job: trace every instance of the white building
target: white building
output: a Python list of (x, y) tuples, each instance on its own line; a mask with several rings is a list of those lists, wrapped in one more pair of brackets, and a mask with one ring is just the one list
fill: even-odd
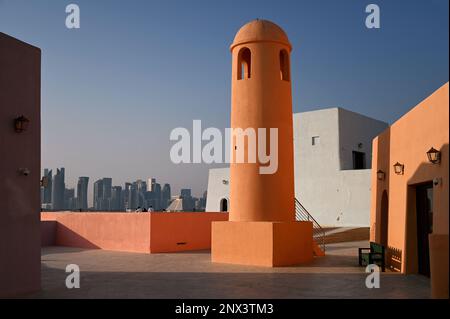
[[(368, 227), (370, 218), (370, 186), (372, 139), (388, 127), (388, 124), (341, 108), (331, 108), (294, 114), (294, 148), (295, 170), (295, 191), (296, 197), (318, 222), (323, 226), (337, 226), (342, 227), (363, 226)], [(206, 211), (224, 211), (228, 209), (229, 193), (229, 167), (209, 170), (208, 193)]]

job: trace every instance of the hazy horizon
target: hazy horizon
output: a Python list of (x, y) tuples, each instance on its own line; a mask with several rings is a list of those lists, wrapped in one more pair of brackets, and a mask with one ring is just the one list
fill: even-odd
[[(238, 29), (247, 22), (256, 18), (268, 19), (280, 25), (286, 32), (293, 46), (291, 58), (294, 113), (332, 107), (341, 107), (390, 123), (395, 121), (448, 80), (448, 1), (374, 1), (381, 9), (381, 28), (377, 30), (365, 28), (365, 1), (208, 1), (106, 1), (0, 0), (0, 31), (42, 48), (42, 169), (66, 168), (66, 187), (75, 188), (79, 176), (89, 176), (89, 203), (92, 203), (92, 182), (103, 177), (112, 177), (114, 186), (154, 176), (160, 184), (171, 183), (173, 194), (178, 194), (181, 188), (191, 188), (197, 198), (207, 189), (208, 169), (227, 165), (186, 164), (176, 165), (170, 161), (169, 152), (173, 143), (169, 139), (170, 131), (178, 126), (191, 129), (193, 120), (200, 119), (204, 128), (216, 127), (222, 130), (229, 126), (230, 112), (231, 57), (229, 47)], [(77, 3), (81, 10), (81, 30), (70, 30), (65, 27), (65, 5)]]

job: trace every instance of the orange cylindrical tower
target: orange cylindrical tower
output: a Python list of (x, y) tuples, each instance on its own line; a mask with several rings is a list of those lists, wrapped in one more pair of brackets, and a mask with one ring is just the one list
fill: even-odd
[[(256, 155), (256, 163), (230, 163), (230, 221), (295, 221), (294, 204), (293, 129), (290, 66), (291, 45), (285, 32), (278, 25), (266, 20), (255, 20), (240, 28), (231, 46), (232, 60), (232, 92), (231, 125), (232, 129), (240, 128), (244, 130), (248, 128), (253, 128), (257, 134), (256, 141), (258, 141), (258, 128), (266, 129), (267, 153), (277, 151), (277, 163), (270, 163), (277, 166), (273, 174), (262, 174), (259, 167), (270, 165), (260, 163)], [(243, 145), (245, 154), (252, 151), (248, 149), (248, 143), (239, 145), (238, 141), (235, 137), (232, 141), (232, 158), (237, 159), (237, 151), (242, 151)], [(278, 132), (278, 148), (270, 144), (270, 128), (276, 128)]]
[[(264, 20), (255, 20), (243, 26), (238, 32), (231, 46), (232, 58), (232, 92), (231, 125), (233, 134), (231, 139), (230, 188), (230, 205), (229, 222), (212, 222), (212, 234), (211, 253), (213, 262), (268, 266), (282, 266), (310, 262), (313, 257), (312, 223), (295, 221), (294, 183), (293, 128), (290, 64), (291, 45), (285, 32), (274, 23)], [(261, 144), (258, 137), (265, 135), (265, 139), (261, 139)]]

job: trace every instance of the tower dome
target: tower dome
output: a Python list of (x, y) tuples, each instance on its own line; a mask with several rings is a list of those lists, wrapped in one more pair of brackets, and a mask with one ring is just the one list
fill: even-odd
[(257, 19), (246, 24), (238, 31), (230, 48), (232, 50), (236, 45), (252, 42), (273, 42), (283, 44), (289, 47), (289, 52), (292, 48), (292, 47), (286, 34), (281, 27), (270, 21)]

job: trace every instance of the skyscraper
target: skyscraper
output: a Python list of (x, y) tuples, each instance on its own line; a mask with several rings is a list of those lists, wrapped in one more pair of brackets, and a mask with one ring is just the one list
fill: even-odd
[(103, 178), (103, 191), (101, 203), (101, 210), (105, 210), (106, 211), (111, 209), (109, 205), (110, 203), (112, 188), (112, 178)]
[(152, 192), (154, 201), (154, 205), (153, 208), (158, 211), (162, 209), (161, 200), (162, 196), (161, 191), (161, 186), (159, 183), (155, 183), (153, 186), (153, 190)]
[(130, 186), (129, 192), (128, 195), (128, 209), (135, 209), (139, 206), (138, 201), (138, 187), (136, 182), (133, 182)]
[(77, 205), (76, 209), (87, 210), (88, 208), (88, 198), (87, 200), (89, 177), (79, 177), (78, 183), (77, 186)]
[(44, 169), (44, 176), (43, 176), (46, 180), (46, 186), (43, 187), (43, 196), (42, 203), (45, 204), (50, 204), (52, 201), (52, 170), (46, 169)]
[(58, 168), (56, 173), (53, 177), (52, 186), (52, 209), (55, 210), (60, 210), (64, 209), (64, 204), (65, 182), (65, 171), (64, 167), (59, 169)]
[(94, 191), (93, 202), (94, 210), (101, 210), (101, 203), (103, 195), (103, 180), (101, 179), (99, 180), (97, 180), (94, 184)]
[(124, 209), (130, 209), (129, 199), (130, 195), (130, 189), (132, 184), (127, 182), (126, 184), (125, 182), (125, 188), (126, 189), (122, 190), (122, 196), (124, 204)]
[(180, 196), (183, 200), (183, 210), (186, 211), (190, 211), (194, 210), (195, 206), (195, 202), (191, 195), (191, 189), (181, 189)]
[(180, 194), (181, 198), (182, 197), (190, 198), (191, 196), (191, 189), (181, 189)]
[(203, 194), (202, 198), (199, 199), (199, 207), (196, 209), (199, 211), (204, 211), (206, 207), (207, 193), (207, 192), (206, 190)]
[(147, 185), (148, 189), (146, 190), (150, 191), (153, 191), (154, 185), (156, 183), (156, 179), (154, 178), (148, 178), (148, 182)]
[(124, 210), (123, 200), (122, 193), (122, 187), (118, 186), (113, 186), (112, 189), (111, 197), (110, 202), (110, 210), (116, 211), (120, 211)]
[(75, 189), (67, 189), (66, 187), (64, 194), (64, 204), (62, 208), (62, 209), (67, 210), (71, 210), (76, 208), (75, 205)]
[(146, 182), (141, 180), (138, 180), (134, 183), (136, 183), (137, 191), (137, 204), (136, 209), (139, 205), (139, 207), (143, 207), (147, 205), (145, 197), (147, 190), (147, 184)]
[(161, 196), (162, 198), (161, 209), (165, 209), (169, 206), (171, 198), (171, 189), (170, 184), (165, 183), (163, 187)]

